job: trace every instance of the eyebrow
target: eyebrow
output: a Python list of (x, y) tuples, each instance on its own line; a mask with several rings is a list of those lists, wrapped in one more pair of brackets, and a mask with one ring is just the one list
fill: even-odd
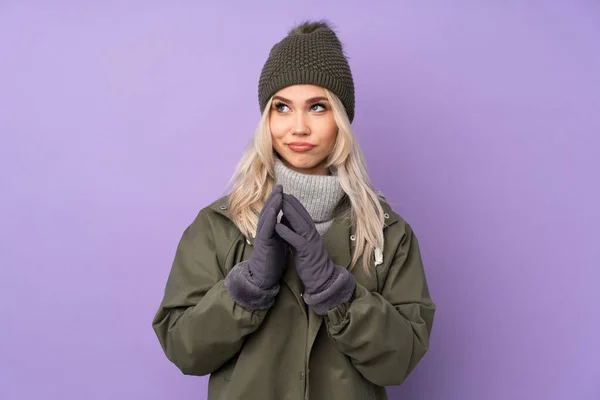
[[(321, 96), (316, 96), (318, 97), (313, 97), (306, 100), (305, 103), (311, 103), (319, 101), (327, 101), (329, 100), (325, 97)], [(293, 104), (293, 102), (292, 101), (281, 96), (275, 96), (274, 95), (273, 100), (279, 100), (284, 102), (287, 103)]]

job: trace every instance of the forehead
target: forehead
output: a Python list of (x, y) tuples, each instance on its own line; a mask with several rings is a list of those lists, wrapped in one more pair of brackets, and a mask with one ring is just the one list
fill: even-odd
[(294, 101), (302, 101), (305, 99), (322, 96), (324, 97), (326, 96), (324, 88), (318, 86), (305, 84), (300, 85), (295, 85), (289, 86), (278, 91), (274, 96), (280, 96), (288, 99)]

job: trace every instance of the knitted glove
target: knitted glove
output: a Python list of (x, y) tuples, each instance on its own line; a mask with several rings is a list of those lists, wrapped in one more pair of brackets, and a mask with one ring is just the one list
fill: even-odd
[(279, 281), (284, 271), (287, 259), (287, 244), (276, 233), (274, 228), (277, 221), (277, 216), (281, 209), (283, 189), (281, 185), (277, 185), (267, 199), (259, 216), (253, 250), (249, 259), (235, 266), (227, 276), (225, 284), (231, 296), (241, 305), (250, 309), (263, 309), (271, 306), (279, 290)]
[(354, 277), (346, 268), (335, 265), (329, 257), (322, 238), (317, 229), (310, 215), (298, 199), (291, 195), (283, 194), (283, 221), (275, 226), (276, 233), (292, 246), (295, 262), (296, 270), (304, 285), (305, 291), (303, 298), (316, 314), (325, 315), (332, 308), (351, 299), (356, 285)]

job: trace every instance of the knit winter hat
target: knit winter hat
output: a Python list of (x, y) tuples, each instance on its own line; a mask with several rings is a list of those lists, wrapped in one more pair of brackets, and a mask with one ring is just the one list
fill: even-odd
[(354, 117), (355, 95), (353, 79), (351, 71), (341, 43), (329, 24), (324, 21), (312, 22), (308, 21), (301, 24), (292, 29), (287, 36), (273, 46), (263, 67), (259, 81), (258, 95), (261, 113), (263, 112), (269, 99), (278, 91), (288, 86), (299, 84), (312, 84), (328, 89), (339, 97), (345, 108), (351, 123)]

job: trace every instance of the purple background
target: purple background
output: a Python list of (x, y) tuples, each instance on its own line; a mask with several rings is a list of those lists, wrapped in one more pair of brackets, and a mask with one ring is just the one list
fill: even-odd
[(366, 156), (372, 178), (415, 229), (420, 239), (432, 294), (438, 306), (430, 352), (404, 385), (389, 389), (391, 398), (421, 400), (600, 399), (599, 291), (600, 227), (600, 4), (596, 1), (532, 1), (376, 2), (275, 2), (144, 2), (6, 1), (0, 2), (0, 326), (0, 399), (205, 399), (207, 378), (185, 377), (167, 361), (151, 328), (179, 237), (201, 208), (224, 193), (224, 188), (258, 120), (257, 79), (269, 49), (294, 23), (310, 17), (332, 19), (345, 45), (356, 80), (357, 100), (355, 130)]

